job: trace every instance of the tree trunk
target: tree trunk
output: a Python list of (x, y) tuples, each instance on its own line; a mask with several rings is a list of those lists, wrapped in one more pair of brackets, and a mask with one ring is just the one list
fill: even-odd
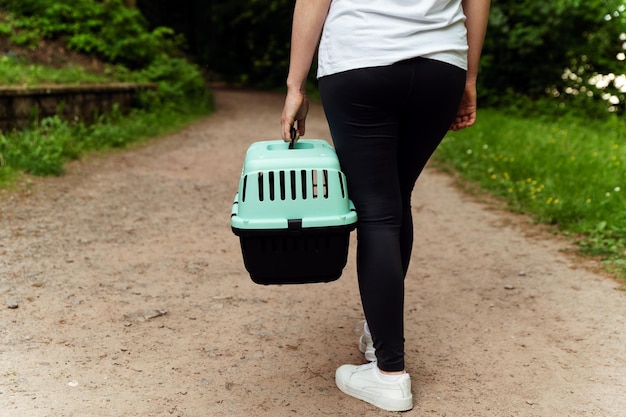
[(136, 0), (123, 0), (124, 5), (128, 8), (132, 8), (131, 9), (136, 7)]

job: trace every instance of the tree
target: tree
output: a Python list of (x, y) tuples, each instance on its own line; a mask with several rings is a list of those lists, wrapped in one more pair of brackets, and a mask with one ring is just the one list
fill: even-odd
[(494, 0), (484, 50), (481, 72), (481, 88), (483, 103), (494, 105), (518, 95), (535, 99), (546, 96), (546, 92), (564, 85), (563, 73), (574, 66), (575, 73), (580, 65), (584, 65), (586, 71), (607, 71), (608, 67), (617, 65), (615, 58), (619, 31), (625, 28), (606, 19), (619, 12), (622, 0), (554, 0), (547, 2), (532, 0)]
[(222, 80), (261, 87), (274, 87), (283, 85), (287, 72), (292, 14), (295, 0), (239, 0), (217, 1), (195, 0), (138, 0), (137, 5), (153, 26), (167, 26), (172, 28), (178, 33), (183, 33), (187, 40), (188, 52), (195, 57), (196, 61), (211, 73)]

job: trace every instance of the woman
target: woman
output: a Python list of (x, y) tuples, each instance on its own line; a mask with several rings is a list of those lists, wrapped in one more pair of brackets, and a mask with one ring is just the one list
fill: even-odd
[(432, 154), (448, 130), (457, 130), (473, 125), (476, 117), (476, 83), (479, 59), (486, 28), (490, 4), (489, 0), (297, 0), (294, 11), (290, 66), (287, 82), (288, 89), (281, 120), (282, 138), (290, 141), (290, 130), (295, 127), (298, 136), (304, 135), (308, 104), (305, 92), (306, 80), (318, 44), (318, 76), (320, 93), (336, 151), (348, 182), (348, 190), (359, 217), (358, 229), (357, 268), (361, 299), (366, 320), (358, 348), (373, 362), (362, 366), (344, 365), (336, 370), (336, 384), (344, 392), (388, 411), (404, 411), (412, 408), (411, 382), (404, 363), (404, 282), (412, 250), (413, 234), (410, 200), (414, 184)]

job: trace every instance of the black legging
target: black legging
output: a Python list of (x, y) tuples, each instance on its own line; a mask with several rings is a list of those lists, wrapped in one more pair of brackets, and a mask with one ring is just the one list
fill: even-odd
[(358, 228), (357, 271), (362, 304), (367, 322), (372, 334), (379, 368), (384, 371), (400, 371), (404, 369), (404, 335), (403, 322), (404, 300), (404, 280), (409, 264), (413, 241), (413, 229), (410, 201), (414, 184), (428, 160), (446, 133), (456, 114), (465, 85), (465, 70), (436, 60), (416, 58), (388, 66), (358, 69), (323, 77), (319, 80), (319, 88), (334, 144), (343, 170), (347, 177), (349, 194), (355, 205), (359, 219)]

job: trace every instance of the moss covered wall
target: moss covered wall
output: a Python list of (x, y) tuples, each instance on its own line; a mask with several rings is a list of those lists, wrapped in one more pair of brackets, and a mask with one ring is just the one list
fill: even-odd
[(133, 105), (139, 91), (156, 88), (150, 84), (114, 83), (114, 84), (76, 85), (43, 85), (35, 87), (0, 87), (0, 130), (5, 131), (24, 128), (46, 117), (57, 115), (69, 120), (79, 120), (88, 123), (93, 120), (96, 115), (110, 112), (114, 105), (117, 105), (122, 112), (127, 112)]

